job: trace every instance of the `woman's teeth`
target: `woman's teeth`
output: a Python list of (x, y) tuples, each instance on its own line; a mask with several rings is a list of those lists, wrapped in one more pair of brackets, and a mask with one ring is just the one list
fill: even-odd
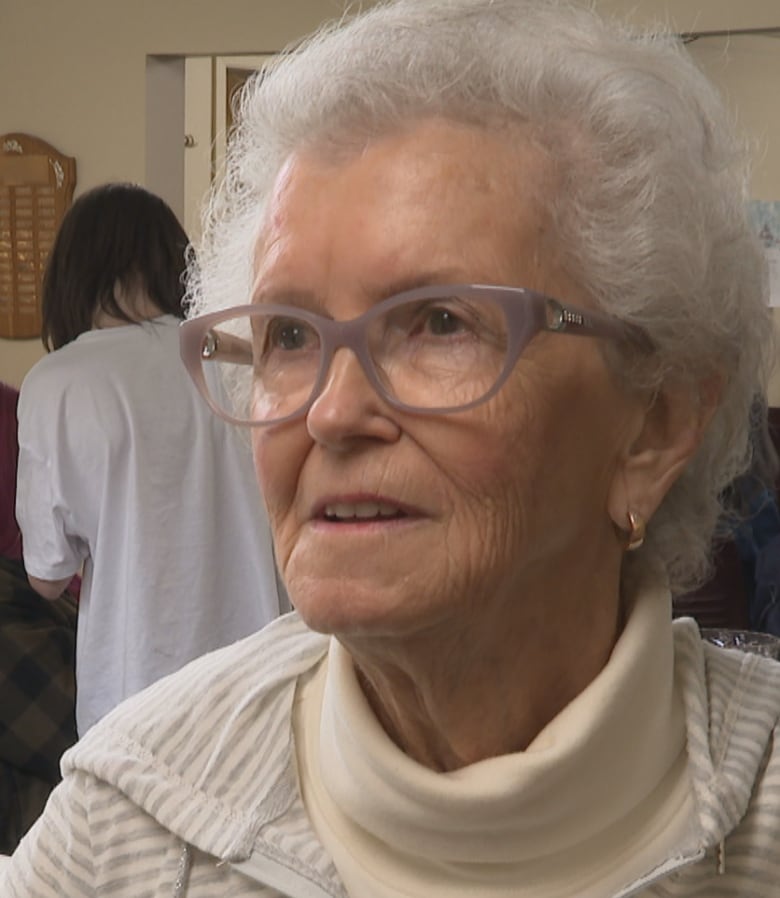
[(384, 503), (379, 503), (367, 501), (358, 503), (339, 503), (326, 506), (324, 512), (326, 518), (332, 520), (358, 520), (396, 517), (400, 515), (399, 509), (395, 506)]

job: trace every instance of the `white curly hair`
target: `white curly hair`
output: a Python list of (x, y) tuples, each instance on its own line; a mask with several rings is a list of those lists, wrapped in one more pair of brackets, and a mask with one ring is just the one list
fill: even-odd
[(772, 352), (766, 262), (747, 212), (748, 146), (739, 137), (724, 103), (675, 36), (634, 30), (566, 0), (396, 0), (326, 26), (251, 81), (241, 95), (225, 167), (205, 211), (202, 243), (188, 277), (191, 314), (248, 302), (253, 252), (270, 192), (281, 166), (295, 151), (340, 152), (433, 115), (479, 128), (520, 123), (557, 162), (565, 182), (549, 207), (566, 270), (603, 310), (646, 329), (655, 347), (651, 366), (615, 356), (612, 361), (627, 385), (658, 390), (670, 376), (694, 386), (715, 373), (726, 381), (721, 401), (699, 450), (650, 522), (645, 549), (632, 555), (629, 565), (641, 566), (660, 557), (674, 591), (689, 589), (707, 574), (712, 538), (725, 487), (750, 464), (749, 410), (754, 396), (764, 391)]

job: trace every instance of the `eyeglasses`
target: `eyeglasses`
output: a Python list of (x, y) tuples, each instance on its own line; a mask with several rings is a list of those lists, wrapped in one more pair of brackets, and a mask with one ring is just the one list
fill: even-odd
[(476, 285), (447, 285), (416, 288), (385, 299), (357, 318), (345, 321), (334, 320), (292, 305), (254, 304), (225, 309), (185, 321), (180, 326), (180, 356), (199, 391), (214, 412), (234, 424), (262, 426), (286, 422), (305, 415), (322, 390), (335, 352), (343, 347), (353, 351), (373, 388), (390, 405), (405, 412), (434, 415), (466, 411), (496, 395), (534, 335), (544, 331), (632, 342), (646, 349), (650, 341), (642, 330), (605, 314), (565, 305), (550, 297), (522, 288)]

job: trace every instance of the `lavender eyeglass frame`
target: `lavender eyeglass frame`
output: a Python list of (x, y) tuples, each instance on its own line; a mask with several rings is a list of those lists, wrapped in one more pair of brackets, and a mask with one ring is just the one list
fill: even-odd
[[(461, 285), (428, 286), (412, 289), (387, 298), (356, 318), (344, 321), (329, 319), (296, 306), (268, 304), (255, 304), (232, 307), (186, 320), (180, 324), (180, 356), (198, 391), (215, 414), (233, 424), (256, 427), (276, 425), (304, 417), (322, 390), (336, 350), (347, 347), (356, 355), (370, 384), (389, 405), (406, 412), (423, 415), (451, 414), (468, 410), (490, 399), (503, 386), (524, 350), (537, 333), (546, 331), (629, 342), (646, 351), (651, 343), (641, 327), (626, 323), (606, 314), (564, 304), (553, 298), (525, 288), (485, 285)], [(505, 315), (508, 328), (508, 343), (504, 366), (493, 387), (477, 399), (458, 406), (423, 408), (406, 404), (387, 393), (374, 367), (367, 344), (366, 331), (372, 321), (396, 306), (415, 301), (439, 298), (450, 295), (475, 300), (486, 299), (501, 307)], [(263, 314), (295, 317), (311, 325), (321, 337), (321, 362), (310, 396), (304, 404), (293, 413), (268, 421), (245, 420), (230, 415), (213, 401), (207, 387), (203, 364), (210, 331), (222, 322), (233, 318)], [(217, 348), (212, 334), (213, 352)]]

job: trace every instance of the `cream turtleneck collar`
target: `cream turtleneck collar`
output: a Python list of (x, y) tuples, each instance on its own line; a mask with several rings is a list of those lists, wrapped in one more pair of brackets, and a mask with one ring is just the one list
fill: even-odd
[(305, 805), (351, 896), (449, 898), (479, 896), (602, 897), (652, 868), (684, 839), (689, 813), (689, 792), (685, 761), (685, 727), (682, 700), (674, 684), (673, 646), (668, 593), (657, 588), (641, 591), (607, 666), (589, 686), (543, 729), (524, 752), (492, 758), (449, 773), (434, 772), (409, 758), (387, 737), (362, 694), (349, 655), (334, 638), (327, 660), (299, 690), (294, 719), (300, 778)]

